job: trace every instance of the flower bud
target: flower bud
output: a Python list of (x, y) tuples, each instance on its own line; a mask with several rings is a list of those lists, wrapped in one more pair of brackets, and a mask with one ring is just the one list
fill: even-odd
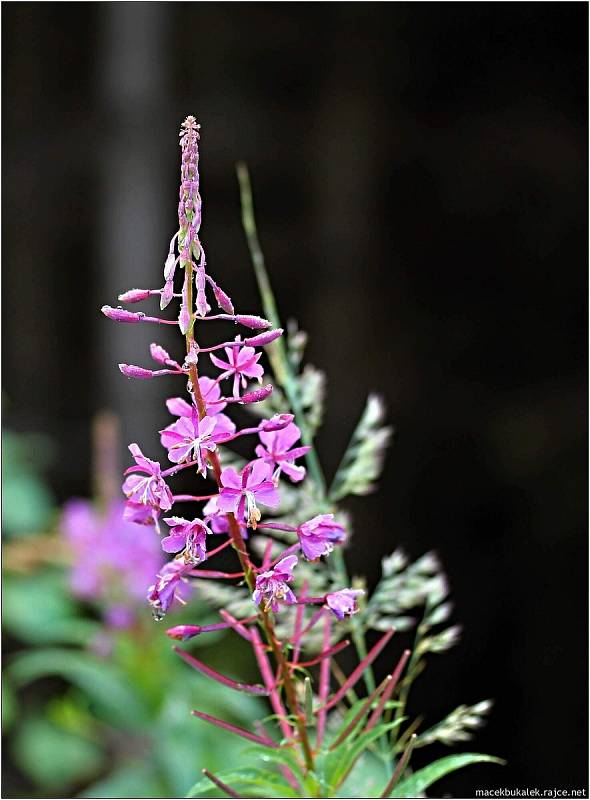
[(159, 363), (166, 365), (171, 361), (169, 353), (163, 348), (155, 343), (150, 344), (150, 354), (153, 360)]
[(213, 291), (217, 303), (220, 309), (233, 316), (235, 312), (233, 304), (230, 298), (216, 283), (208, 274), (206, 277)]
[(130, 378), (150, 379), (154, 376), (154, 372), (150, 370), (133, 365), (123, 364), (119, 364), (119, 368), (123, 375)]
[(106, 305), (101, 308), (102, 313), (108, 318), (118, 322), (131, 323), (140, 323), (146, 315), (142, 312), (131, 312), (118, 307), (116, 308)]
[(196, 302), (197, 311), (200, 316), (204, 317), (210, 309), (210, 307), (207, 301), (205, 292), (206, 282), (206, 275), (204, 267), (197, 267), (195, 279), (197, 291)]
[(150, 297), (150, 290), (146, 289), (132, 289), (118, 296), (119, 301), (125, 303), (130, 304), (142, 301)]
[(173, 280), (171, 279), (166, 281), (164, 286), (162, 292), (160, 300), (160, 309), (162, 310), (166, 308), (169, 304), (172, 299), (174, 289), (173, 284)]
[(166, 635), (173, 639), (181, 641), (185, 641), (194, 637), (201, 633), (201, 626), (191, 625), (178, 625), (166, 630)]
[(271, 327), (271, 322), (258, 316), (250, 315), (235, 315), (235, 322), (251, 329), (265, 329)]
[(173, 278), (176, 259), (174, 252), (170, 251), (166, 259), (164, 269), (164, 278), (167, 282)]
[(238, 402), (241, 404), (255, 403), (263, 401), (269, 397), (273, 390), (273, 386), (269, 383), (268, 385), (260, 389), (249, 392), (241, 396)]
[(283, 414), (277, 414), (268, 420), (264, 420), (259, 424), (259, 429), (266, 432), (272, 432), (282, 430), (294, 421), (294, 414), (285, 413)]
[(279, 328), (252, 337), (244, 338), (244, 344), (251, 346), (264, 346), (279, 338), (283, 333), (283, 329)]

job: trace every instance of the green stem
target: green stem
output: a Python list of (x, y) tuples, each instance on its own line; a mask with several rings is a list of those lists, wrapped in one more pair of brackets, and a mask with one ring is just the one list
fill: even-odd
[[(307, 454), (306, 459), (310, 474), (314, 481), (319, 495), (322, 499), (326, 499), (326, 482), (304, 413), (296, 378), (288, 358), (284, 341), (281, 337), (266, 348), (276, 379), (284, 390), (301, 431), (303, 443), (311, 448)], [(239, 183), (243, 225), (252, 262), (261, 297), (264, 312), (275, 328), (281, 327), (279, 314), (266, 268), (264, 256), (259, 241), (254, 213), (251, 187), (248, 169), (241, 161), (236, 168)]]

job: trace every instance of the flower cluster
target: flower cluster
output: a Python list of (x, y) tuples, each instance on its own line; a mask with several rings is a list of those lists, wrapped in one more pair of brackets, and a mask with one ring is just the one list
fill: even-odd
[[(252, 314), (236, 314), (230, 297), (209, 274), (199, 233), (201, 222), (198, 162), (199, 125), (189, 116), (180, 127), (181, 175), (177, 233), (172, 237), (164, 268), (164, 283), (161, 289), (131, 289), (119, 297), (127, 305), (159, 296), (162, 310), (176, 298), (180, 302), (177, 320), (154, 317), (120, 308), (102, 307), (106, 316), (119, 322), (177, 324), (185, 338), (186, 356), (175, 360), (161, 345), (151, 344), (150, 356), (161, 368), (156, 370), (121, 363), (120, 370), (126, 377), (142, 379), (172, 375), (185, 379), (187, 397), (170, 397), (165, 404), (175, 419), (160, 432), (160, 440), (172, 465), (167, 467), (145, 456), (136, 442), (128, 446), (135, 463), (127, 471), (122, 490), (127, 498), (125, 519), (153, 527), (161, 534), (161, 520), (171, 529), (161, 540), (162, 550), (174, 556), (150, 589), (148, 598), (158, 619), (166, 613), (179, 587), (189, 579), (210, 579), (212, 571), (195, 569), (225, 546), (233, 545), (240, 558), (240, 577), (250, 586), (253, 602), (265, 612), (279, 613), (282, 605), (313, 602), (322, 604), (340, 620), (358, 610), (354, 601), (358, 592), (345, 589), (315, 599), (299, 598), (291, 587), (298, 559), (294, 552), (299, 550), (303, 558), (312, 562), (326, 556), (345, 541), (345, 529), (327, 512), (293, 526), (275, 523), (265, 526), (263, 515), (280, 508), (282, 478), (301, 483), (306, 471), (300, 460), (310, 449), (301, 443), (301, 432), (290, 413), (264, 418), (257, 426), (238, 429), (224, 411), (232, 404), (250, 404), (266, 399), (274, 389), (269, 383), (261, 389), (251, 389), (251, 380), (263, 383), (262, 348), (282, 335), (282, 329), (273, 329), (267, 320)], [(256, 564), (244, 544), (250, 530), (265, 529), (293, 533), (296, 542), (272, 565)], [(213, 346), (201, 347), (196, 337), (198, 324), (217, 320), (229, 322), (263, 333), (223, 341)], [(254, 438), (254, 457), (239, 471), (232, 467), (222, 468), (220, 447), (247, 435)], [(181, 471), (193, 468), (201, 478), (214, 483), (213, 490), (199, 496), (175, 495), (171, 486), (173, 477)], [(176, 504), (203, 504), (194, 513), (167, 516)], [(198, 374), (204, 366), (219, 371), (212, 376)], [(220, 313), (211, 314), (210, 298), (218, 305)], [(183, 271), (182, 286), (175, 285), (178, 270)]]

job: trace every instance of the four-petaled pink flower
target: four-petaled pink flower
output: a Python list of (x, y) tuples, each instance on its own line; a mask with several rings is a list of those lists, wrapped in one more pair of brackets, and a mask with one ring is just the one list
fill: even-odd
[(238, 520), (246, 519), (247, 525), (255, 529), (260, 518), (261, 514), (257, 506), (257, 502), (275, 509), (280, 503), (279, 495), (271, 478), (271, 467), (262, 461), (257, 460), (245, 466), (240, 475), (231, 467), (224, 469), (221, 474), (221, 482), (223, 487), (217, 499), (217, 508), (227, 513), (232, 511)]
[(292, 445), (300, 439), (300, 429), (293, 422), (282, 429), (270, 432), (262, 430), (259, 431), (259, 437), (262, 443), (255, 448), (256, 455), (267, 463), (278, 466), (273, 478), (278, 479), (281, 472), (285, 472), (293, 482), (300, 482), (305, 476), (305, 467), (292, 464), (296, 459), (304, 455), (310, 450), (310, 446), (302, 446), (291, 450)]
[(356, 598), (364, 594), (364, 590), (343, 589), (336, 592), (327, 594), (325, 599), (327, 607), (332, 611), (339, 620), (343, 620), (346, 617), (350, 617), (359, 610), (356, 602)]
[(207, 559), (206, 542), (206, 535), (213, 533), (208, 526), (201, 520), (197, 518), (191, 521), (176, 516), (163, 519), (172, 529), (171, 533), (161, 541), (162, 548), (165, 552), (174, 553), (184, 550), (184, 559), (190, 563), (199, 563)]
[(223, 370), (223, 374), (219, 376), (220, 381), (234, 375), (233, 388), (233, 396), (238, 399), (239, 396), (240, 381), (242, 388), (246, 388), (247, 384), (246, 377), (254, 378), (261, 382), (264, 372), (262, 366), (257, 363), (261, 356), (261, 353), (257, 353), (253, 347), (242, 346), (238, 340), (235, 345), (224, 348), (227, 356), (227, 361), (224, 361), (213, 354), (210, 354), (212, 362), (219, 368)]
[(267, 611), (271, 610), (276, 613), (279, 609), (279, 601), (288, 604), (293, 604), (297, 602), (296, 596), (288, 585), (293, 579), (293, 570), (298, 561), (297, 556), (289, 555), (279, 561), (274, 568), (258, 575), (256, 579), (256, 587), (252, 597), (253, 601)]
[(334, 514), (321, 514), (302, 524), (298, 527), (297, 532), (304, 557), (308, 560), (313, 561), (332, 552), (335, 544), (343, 543), (345, 536), (345, 531), (342, 525), (334, 521)]
[[(129, 444), (129, 449), (136, 462), (136, 466), (130, 467), (124, 472), (128, 476), (123, 484), (122, 489), (124, 493), (132, 502), (143, 505), (149, 505), (162, 510), (167, 511), (172, 507), (173, 501), (172, 493), (162, 476), (160, 464), (144, 456), (136, 443)], [(146, 473), (146, 477), (129, 473), (141, 472)]]
[(175, 559), (165, 565), (157, 576), (157, 582), (148, 588), (147, 598), (152, 607), (154, 616), (158, 620), (163, 618), (175, 600), (184, 604), (184, 598), (190, 589), (186, 581), (186, 575), (192, 568), (192, 564), (188, 563), (181, 559)]
[(207, 451), (214, 451), (217, 445), (214, 432), (216, 427), (216, 418), (206, 416), (199, 420), (198, 410), (193, 406), (191, 417), (183, 416), (160, 432), (162, 445), (168, 449), (168, 456), (171, 461), (178, 464), (192, 459), (196, 460), (198, 471), (205, 477), (206, 475), (206, 457)]

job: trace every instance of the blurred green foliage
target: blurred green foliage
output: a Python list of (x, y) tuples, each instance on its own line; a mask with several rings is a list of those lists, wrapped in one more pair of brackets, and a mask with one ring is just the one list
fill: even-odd
[[(70, 593), (66, 550), (60, 537), (47, 531), (59, 514), (39, 471), (52, 451), (46, 440), (4, 432), (3, 490), (6, 540), (3, 546), (3, 620), (6, 651), (2, 689), (2, 727), (12, 763), (31, 785), (21, 796), (124, 797), (185, 796), (202, 762), (221, 770), (238, 757), (244, 743), (192, 717), (189, 710), (194, 706), (243, 726), (265, 714), (265, 707), (258, 701), (217, 685), (199, 673), (189, 671), (174, 652), (162, 626), (155, 624), (147, 607), (131, 630), (107, 629), (93, 609), (78, 602)], [(221, 664), (238, 659), (248, 670), (248, 652), (238, 652), (242, 643), (219, 633), (193, 642), (194, 647), (208, 647), (207, 659)], [(193, 597), (188, 609), (174, 614), (174, 622), (212, 620), (212, 614)], [(18, 796), (5, 781), (5, 796)]]

